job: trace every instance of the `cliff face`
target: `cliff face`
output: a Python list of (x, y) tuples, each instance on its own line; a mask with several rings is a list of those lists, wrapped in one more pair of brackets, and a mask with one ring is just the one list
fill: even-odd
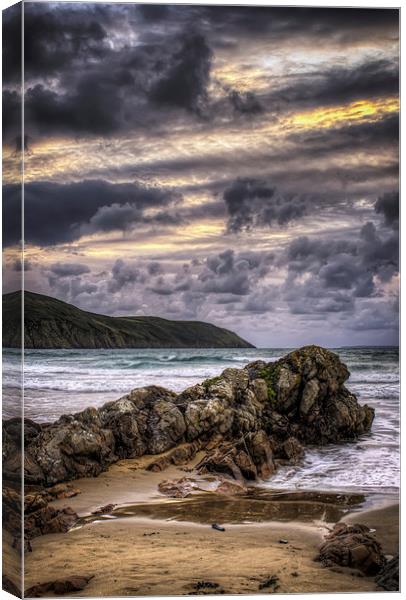
[[(254, 347), (231, 331), (207, 323), (195, 321), (172, 321), (156, 317), (110, 317), (87, 312), (53, 298), (25, 291), (24, 300), (25, 329), (24, 333), (25, 347), (41, 349), (76, 348), (239, 348)], [(16, 348), (21, 346), (21, 292), (3, 295), (3, 347)]]
[[(204, 472), (224, 473), (239, 480), (269, 477), (277, 467), (278, 460), (299, 460), (303, 453), (303, 445), (323, 444), (354, 439), (370, 430), (374, 415), (373, 409), (359, 404), (356, 397), (344, 387), (350, 373), (336, 354), (316, 346), (309, 346), (289, 354), (275, 363), (254, 362), (243, 369), (226, 369), (221, 375), (189, 388), (179, 394), (154, 386), (136, 389), (117, 401), (109, 402), (99, 409), (88, 408), (79, 413), (64, 416), (52, 424), (38, 424), (26, 419), (24, 428), (25, 450), (25, 483), (49, 485), (83, 476), (95, 476), (119, 459), (172, 451), (165, 459), (157, 456), (156, 469), (165, 468), (167, 460), (178, 464), (188, 461), (199, 449), (205, 453), (197, 468)], [(20, 446), (18, 438), (21, 425), (16, 418), (3, 423), (3, 475), (13, 480)]]

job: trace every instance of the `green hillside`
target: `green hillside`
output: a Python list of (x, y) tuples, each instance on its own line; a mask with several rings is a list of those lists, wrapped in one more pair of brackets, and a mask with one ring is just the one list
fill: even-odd
[[(253, 346), (231, 331), (207, 323), (196, 321), (174, 321), (156, 317), (111, 317), (83, 311), (74, 306), (54, 298), (26, 291), (24, 295), (25, 313), (25, 329), (24, 336), (26, 348), (52, 349), (63, 348), (215, 348), (240, 348)], [(15, 348), (21, 346), (21, 291), (3, 295), (3, 347)]]

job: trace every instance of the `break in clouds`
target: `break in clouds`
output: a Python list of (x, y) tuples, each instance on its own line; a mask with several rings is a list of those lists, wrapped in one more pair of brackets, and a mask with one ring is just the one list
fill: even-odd
[[(397, 10), (121, 5), (43, 3), (25, 5), (25, 118), (25, 278), (26, 288), (58, 297), (87, 310), (111, 314), (152, 314), (170, 318), (206, 320), (232, 329), (256, 345), (286, 346), (312, 342), (333, 345), (397, 343), (399, 247), (398, 147), (398, 14)], [(22, 231), (16, 209), (20, 201), (18, 170), (14, 164), (22, 143), (19, 137), (21, 57), (17, 42), (20, 19), (17, 9), (6, 14), (3, 100), (6, 180), (4, 190), (5, 291), (19, 288), (22, 269), (18, 251)]]

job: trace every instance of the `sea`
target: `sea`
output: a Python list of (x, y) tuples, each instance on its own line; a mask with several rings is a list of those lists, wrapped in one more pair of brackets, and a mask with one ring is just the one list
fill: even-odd
[[(40, 422), (50, 422), (65, 414), (79, 411), (89, 406), (97, 407), (110, 400), (117, 399), (134, 388), (150, 385), (158, 385), (178, 392), (206, 378), (220, 374), (223, 369), (230, 367), (241, 367), (254, 360), (274, 361), (288, 353), (290, 349), (182, 349), (166, 350), (144, 349), (122, 350), (26, 350), (24, 365), (24, 416)], [(303, 462), (296, 466), (282, 466), (266, 485), (276, 489), (360, 491), (395, 495), (399, 489), (400, 477), (399, 427), (400, 421), (399, 382), (399, 353), (396, 347), (349, 347), (333, 349), (347, 365), (351, 373), (347, 386), (362, 402), (374, 407), (376, 415), (371, 432), (355, 442), (308, 448)], [(21, 370), (20, 351), (4, 349), (3, 354), (3, 418), (21, 415), (19, 385)]]

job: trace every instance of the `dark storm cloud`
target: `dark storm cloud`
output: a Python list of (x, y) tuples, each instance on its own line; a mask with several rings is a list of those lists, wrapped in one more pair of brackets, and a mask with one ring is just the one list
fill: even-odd
[[(47, 3), (40, 5), (31, 3), (24, 6), (24, 23), (25, 27), (24, 44), (25, 54), (24, 58), (25, 76), (27, 80), (39, 76), (50, 77), (72, 67), (73, 62), (78, 64), (83, 60), (90, 60), (94, 58), (100, 58), (108, 47), (106, 31), (104, 27), (110, 20), (108, 16), (108, 11), (100, 5), (82, 3), (80, 10), (60, 9)], [(21, 63), (21, 47), (20, 43), (21, 17), (19, 10), (15, 11), (5, 18), (3, 30), (5, 34), (3, 47), (6, 60), (4, 69), (8, 75), (4, 81), (15, 81), (18, 74), (18, 67)]]
[(155, 5), (141, 4), (136, 7), (138, 12), (142, 19), (146, 22), (159, 23), (163, 21), (170, 19), (171, 12), (174, 7), (166, 5)]
[[(175, 204), (181, 198), (176, 193), (155, 188), (142, 187), (132, 183), (114, 184), (101, 180), (87, 180), (76, 183), (60, 184), (49, 182), (35, 182), (25, 184), (25, 236), (26, 242), (42, 246), (70, 242), (80, 237), (83, 233), (119, 229), (127, 229), (139, 222), (154, 222), (154, 218), (143, 214), (147, 208), (164, 209)], [(15, 206), (19, 198), (20, 190), (18, 185), (10, 184), (3, 187), (3, 202), (4, 218), (8, 225), (4, 232), (4, 245), (12, 245), (18, 243), (21, 237), (20, 225), (15, 215)], [(165, 213), (158, 213), (156, 222), (165, 226)], [(172, 215), (167, 220), (171, 221)]]
[(221, 38), (221, 34), (227, 33), (230, 37), (259, 35), (266, 34), (277, 43), (288, 40), (294, 43), (298, 39), (308, 38), (310, 43), (327, 41), (331, 43), (349, 43), (379, 35), (390, 38), (397, 38), (399, 25), (399, 11), (395, 9), (381, 10), (359, 8), (355, 9), (348, 8), (264, 7), (249, 6), (245, 7), (207, 7), (202, 6), (194, 12), (208, 22), (207, 28)]
[[(84, 4), (74, 8), (70, 5), (28, 4), (26, 8), (26, 108), (27, 128), (35, 134), (42, 135), (60, 133), (101, 135), (105, 136), (130, 129), (145, 128), (152, 122), (167, 123), (178, 110), (207, 116), (208, 94), (213, 47), (225, 47), (237, 36), (240, 43), (256, 40), (259, 34), (270, 43), (293, 42), (295, 36), (310, 43), (333, 37), (342, 43), (380, 34), (395, 39), (397, 34), (398, 12), (394, 10), (381, 11), (337, 9), (265, 8), (258, 7), (132, 6)], [(397, 64), (382, 59), (363, 64), (354, 69), (335, 68), (327, 72), (309, 74), (280, 89), (276, 89), (260, 98), (251, 91), (228, 90), (228, 103), (236, 115), (254, 116), (292, 102), (307, 104), (339, 102), (366, 96), (396, 93), (398, 82)], [(14, 73), (19, 62), (18, 47), (14, 42), (6, 58), (9, 73)], [(9, 19), (6, 35), (13, 39), (18, 24), (15, 16)], [(137, 33), (137, 43), (132, 43), (128, 33)]]
[(378, 199), (375, 205), (375, 211), (379, 214), (383, 214), (386, 224), (397, 228), (399, 224), (399, 211), (400, 207), (399, 202), (399, 192), (391, 192), (384, 195)]
[(325, 105), (336, 105), (366, 98), (399, 94), (399, 67), (398, 62), (385, 59), (367, 61), (355, 67), (333, 67), (324, 71), (308, 73), (302, 77), (298, 76), (292, 83), (278, 90), (271, 92), (268, 96), (268, 103), (294, 104), (296, 109), (301, 106), (306, 107)]
[(22, 35), (22, 13), (23, 7), (22, 3), (18, 3), (2, 11), (2, 65), (3, 85), (9, 82), (13, 82), (17, 84), (21, 85), (22, 64)]
[(10, 140), (14, 139), (19, 135), (21, 135), (22, 121), (22, 113), (21, 98), (19, 93), (5, 89), (2, 94), (2, 131), (4, 140)]
[(135, 128), (144, 128), (151, 119), (165, 120), (171, 117), (164, 112), (176, 109), (201, 114), (207, 102), (207, 87), (209, 82), (211, 61), (211, 51), (204, 37), (197, 33), (183, 33), (176, 37), (164, 37), (159, 44), (105, 51), (100, 60), (92, 60), (86, 55), (89, 64), (60, 75), (60, 86), (57, 92), (42, 82), (31, 85), (26, 92), (25, 101), (27, 120), (27, 128), (37, 130), (40, 134), (64, 132), (75, 134), (109, 135)]
[(247, 92), (243, 93), (236, 90), (234, 90), (229, 93), (229, 99), (235, 111), (244, 115), (257, 115), (262, 113), (264, 109), (261, 103), (256, 95), (252, 92)]
[(307, 208), (306, 201), (300, 196), (283, 197), (273, 188), (267, 182), (251, 178), (242, 178), (234, 181), (224, 192), (223, 197), (228, 213), (228, 220), (227, 227), (230, 232), (236, 232), (250, 229), (254, 227), (270, 226), (275, 223), (280, 225), (284, 225), (295, 219), (302, 217), (306, 212)]
[[(120, 74), (113, 74), (107, 71), (105, 75), (101, 74), (89, 75), (79, 82), (76, 89), (73, 93), (58, 93), (39, 84), (27, 90), (25, 97), (25, 108), (27, 116), (27, 127), (30, 131), (33, 127), (41, 133), (48, 132), (82, 134), (91, 133), (95, 135), (107, 135), (119, 130), (121, 123), (120, 117), (121, 111), (120, 84)], [(132, 82), (125, 82), (123, 86), (129, 84)]]
[(162, 73), (152, 87), (149, 93), (149, 98), (155, 103), (182, 108), (194, 112), (199, 113), (204, 109), (208, 99), (207, 88), (209, 82), (212, 54), (211, 50), (204, 36), (196, 32), (185, 36), (180, 47), (170, 58), (169, 64), (164, 68)]

